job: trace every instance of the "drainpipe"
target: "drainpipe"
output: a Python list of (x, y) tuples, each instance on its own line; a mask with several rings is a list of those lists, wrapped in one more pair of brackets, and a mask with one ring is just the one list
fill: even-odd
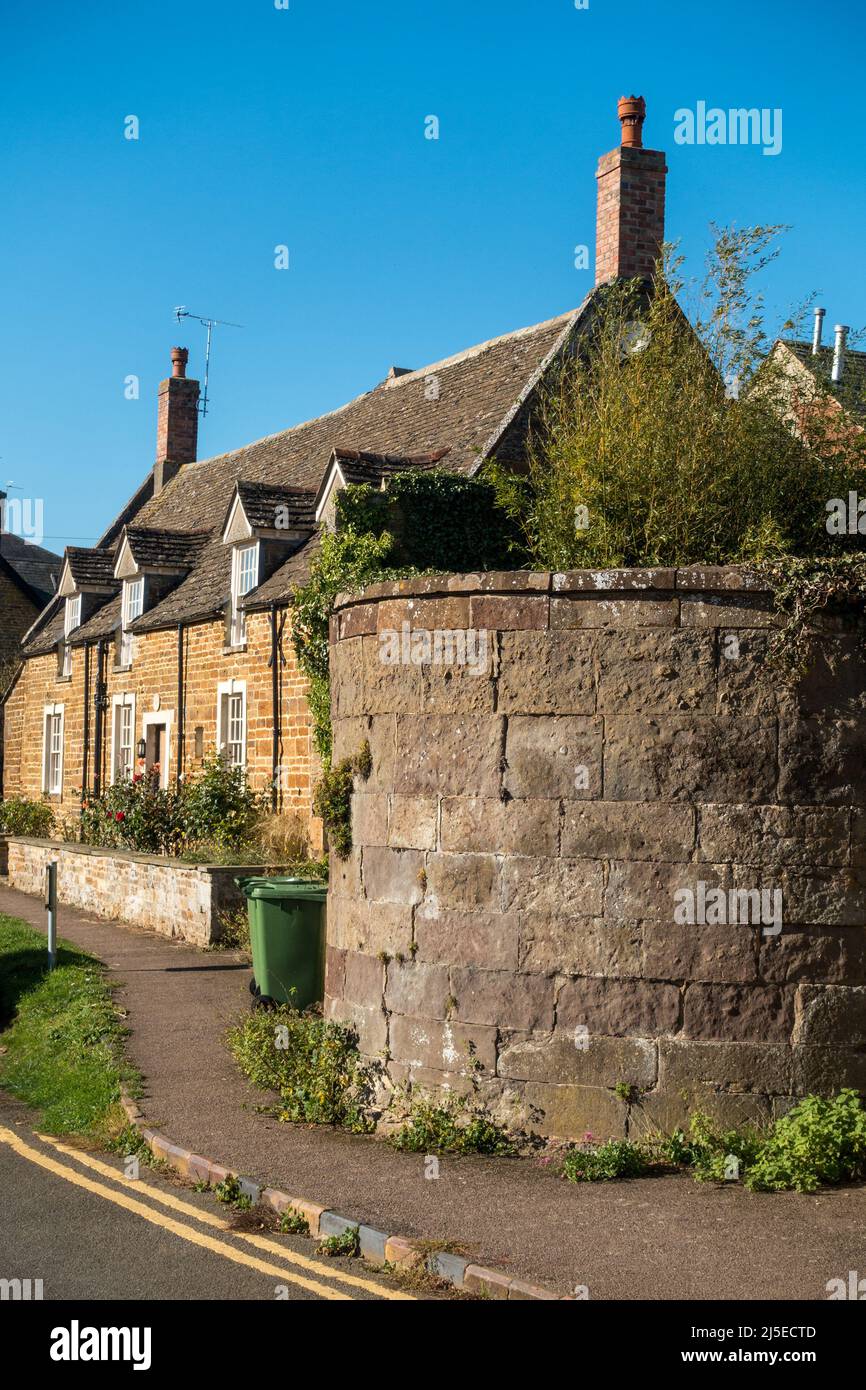
[(276, 603), (272, 601), (270, 608), (271, 632), (271, 654), (270, 658), (272, 689), (272, 787), (271, 791), (272, 809), (276, 812), (278, 808), (278, 791), (280, 744), (278, 647)]
[(90, 718), (89, 696), (90, 678), (90, 644), (85, 642), (84, 653), (83, 694), (83, 736), (82, 759), (82, 778), (81, 782), (82, 794), (82, 799), (86, 796), (89, 770)]
[(176, 784), (179, 790), (183, 779), (184, 749), (185, 738), (184, 715), (184, 642), (183, 625), (179, 621), (177, 631), (177, 677), (178, 737)]
[(94, 795), (98, 797), (101, 791), (103, 756), (103, 742), (104, 712), (107, 706), (107, 693), (104, 675), (105, 641), (101, 637), (97, 643), (97, 665), (94, 695), (94, 765), (93, 788)]

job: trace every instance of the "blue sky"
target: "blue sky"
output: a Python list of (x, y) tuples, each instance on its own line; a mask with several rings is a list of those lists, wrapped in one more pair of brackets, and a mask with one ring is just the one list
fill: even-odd
[[(698, 269), (710, 223), (793, 223), (766, 286), (779, 315), (817, 288), (830, 324), (866, 322), (863, 262), (862, 58), (866, 44), (866, 8), (857, 0), (731, 0), (712, 5), (666, 0), (542, 0), (290, 0), (286, 11), (269, 0), (157, 0), (136, 4), (4, 1), (0, 15), (2, 331), (0, 335), (0, 488), (9, 480), (44, 503), (46, 546), (93, 542), (145, 475), (154, 456), (157, 382), (168, 373), (171, 345), (189, 345), (191, 376), (201, 373), (205, 330), (171, 318), (177, 303), (245, 326), (217, 331), (210, 383), (212, 406), (200, 432), (199, 457), (219, 453), (335, 407), (381, 381), (392, 363), (417, 368), (474, 343), (573, 308), (590, 288), (593, 273), (574, 268), (574, 245), (595, 242), (595, 161), (618, 142), (617, 97), (634, 91), (647, 97), (646, 144), (669, 154), (667, 231)], [(710, 106), (782, 108), (784, 146), (775, 158), (752, 146), (676, 146), (673, 113), (703, 100)], [(273, 268), (277, 244), (289, 246), (290, 270)], [(125, 400), (124, 379), (140, 377), (140, 400)], [(123, 138), (127, 115), (140, 118), (139, 141)], [(427, 115), (440, 118), (439, 141), (423, 138)]]

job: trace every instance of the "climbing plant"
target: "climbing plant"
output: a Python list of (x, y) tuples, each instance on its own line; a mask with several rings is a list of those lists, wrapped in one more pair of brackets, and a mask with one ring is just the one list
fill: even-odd
[(331, 727), (329, 681), (329, 622), (337, 593), (355, 590), (373, 582), (427, 572), (445, 572), (514, 566), (508, 557), (517, 532), (497, 501), (494, 487), (486, 481), (438, 471), (393, 474), (384, 491), (365, 484), (349, 486), (339, 492), (336, 505), (337, 531), (323, 534), (320, 552), (313, 561), (309, 582), (297, 591), (293, 611), (293, 642), (300, 666), (310, 682), (310, 701), (315, 745), (327, 769), (331, 758)]

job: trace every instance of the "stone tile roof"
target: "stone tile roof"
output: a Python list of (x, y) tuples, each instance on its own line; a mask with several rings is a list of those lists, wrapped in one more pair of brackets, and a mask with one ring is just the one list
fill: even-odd
[(77, 586), (102, 586), (115, 588), (118, 582), (114, 577), (114, 550), (93, 548), (67, 547), (65, 554), (72, 576)]
[(274, 529), (278, 509), (284, 506), (287, 510), (291, 529), (311, 530), (315, 529), (315, 492), (308, 490), (245, 480), (238, 480), (237, 489), (247, 519), (254, 530)]
[[(112, 568), (116, 542), (125, 524), (143, 532), (207, 532), (193, 569), (171, 592), (134, 624), (137, 632), (220, 616), (230, 594), (231, 556), (220, 535), (237, 485), (251, 498), (290, 494), (313, 501), (336, 449), (355, 469), (357, 481), (368, 481), (367, 468), (378, 478), (399, 461), (418, 460), (413, 466), (432, 467), (442, 458), (448, 471), (473, 474), (494, 450), (507, 459), (514, 448), (515, 429), (545, 368), (582, 327), (595, 297), (591, 293), (577, 310), (486, 342), (421, 369), (392, 376), (341, 408), (228, 453), (185, 465), (155, 497), (147, 479), (99, 542)], [(287, 558), (283, 565), (246, 599), (250, 609), (288, 601), (293, 591), (306, 580), (318, 543), (315, 535)], [(109, 634), (120, 620), (119, 601), (111, 600), (75, 633), (76, 643)], [(62, 613), (48, 611), (25, 649), (26, 656), (49, 650), (62, 637)]]
[(124, 534), (135, 562), (142, 569), (159, 568), (187, 570), (192, 568), (208, 538), (208, 532), (191, 533), (149, 529), (134, 527), (125, 527)]
[(347, 484), (379, 484), (383, 478), (402, 471), (417, 470), (421, 471), (433, 469), (443, 464), (448, 468), (447, 457), (451, 450), (447, 447), (440, 450), (420, 455), (409, 456), (377, 453), (336, 448), (333, 455), (339, 465)]

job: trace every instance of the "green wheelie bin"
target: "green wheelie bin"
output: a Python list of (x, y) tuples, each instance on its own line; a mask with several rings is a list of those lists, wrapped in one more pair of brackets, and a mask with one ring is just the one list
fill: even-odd
[(256, 1004), (283, 1003), (302, 1010), (323, 1000), (324, 986), (326, 885), (304, 879), (277, 876), (236, 878), (247, 899), (254, 977), (250, 986)]

